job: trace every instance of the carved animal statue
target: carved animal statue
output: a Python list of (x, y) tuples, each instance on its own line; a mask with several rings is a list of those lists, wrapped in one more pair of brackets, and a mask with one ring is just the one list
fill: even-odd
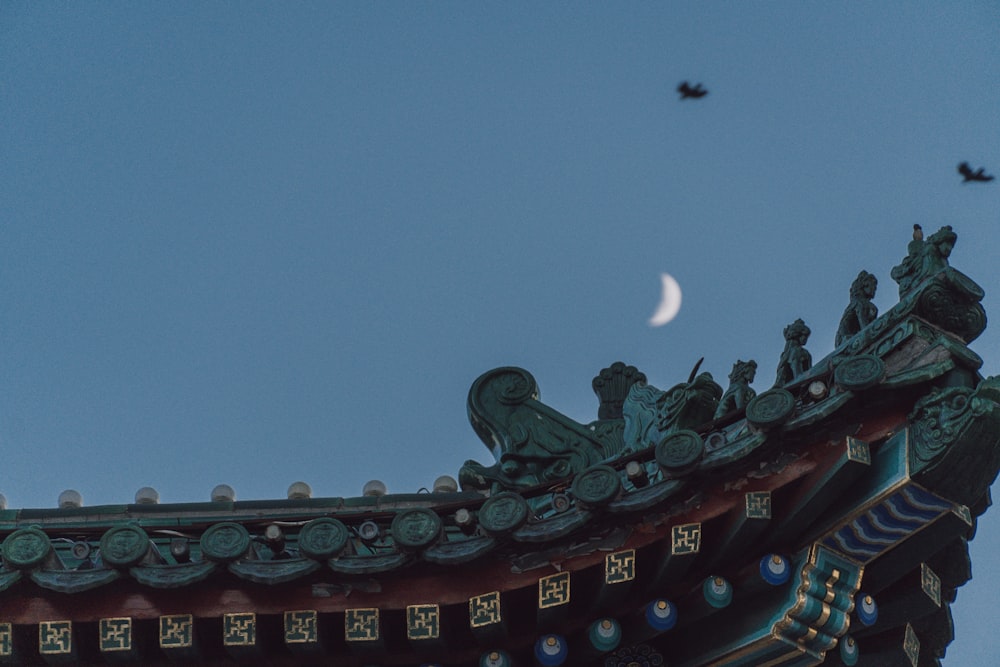
[(812, 364), (811, 355), (804, 347), (811, 333), (810, 329), (800, 318), (786, 327), (783, 332), (786, 343), (779, 361), (775, 386), (781, 387), (787, 384), (810, 369)]
[(607, 431), (592, 430), (541, 403), (537, 383), (531, 374), (521, 368), (503, 367), (484, 373), (473, 383), (468, 400), (468, 413), (473, 429), (494, 455), (496, 464), (486, 466), (468, 460), (459, 472), (459, 480), (463, 488), (484, 489), (493, 487), (507, 489), (527, 487), (565, 478), (613, 455), (620, 446), (620, 438), (603, 439)]
[(714, 416), (717, 419), (731, 412), (744, 410), (749, 402), (756, 396), (756, 392), (749, 386), (754, 380), (757, 368), (757, 363), (753, 360), (745, 362), (738, 359), (729, 375), (730, 384), (721, 399)]
[[(873, 321), (878, 316), (878, 309), (872, 302), (876, 292), (877, 284), (877, 278), (866, 271), (861, 271), (852, 284), (850, 290), (850, 302), (843, 314), (836, 335), (835, 345), (840, 346), (843, 342), (852, 337)], [(915, 234), (920, 229), (919, 225), (915, 225)]]
[(890, 275), (899, 285), (899, 293), (901, 298), (913, 288), (921, 284), (924, 280), (948, 267), (948, 258), (957, 240), (957, 236), (950, 226), (944, 226), (926, 239), (922, 240), (924, 234), (914, 235), (914, 240), (908, 244), (908, 253), (901, 263), (892, 269)]
[(707, 95), (708, 91), (702, 87), (702, 83), (697, 83), (692, 87), (688, 81), (684, 81), (677, 87), (677, 91), (681, 94), (681, 100), (688, 99), (699, 99)]
[(982, 167), (976, 170), (972, 170), (968, 162), (963, 162), (958, 165), (958, 171), (963, 177), (963, 183), (974, 182), (988, 182), (994, 180), (994, 176), (985, 174)]
[(723, 391), (709, 373), (697, 373), (703, 360), (699, 360), (690, 374), (687, 382), (681, 383), (664, 392), (648, 384), (634, 384), (623, 406), (625, 425), (623, 438), (627, 450), (635, 451), (654, 446), (666, 435), (680, 430), (696, 428), (713, 418)]
[[(486, 466), (469, 459), (458, 472), (462, 489), (505, 490), (524, 488), (565, 479), (595, 464), (616, 458), (624, 452), (655, 445), (667, 433), (697, 426), (711, 419), (722, 391), (708, 373), (697, 374), (700, 360), (686, 381), (664, 393), (637, 379), (646, 377), (634, 368), (618, 363), (607, 369), (612, 376), (620, 370), (627, 381), (611, 393), (616, 394), (627, 387), (628, 394), (623, 404), (621, 417), (604, 418), (590, 425), (583, 425), (540, 402), (537, 382), (525, 369), (504, 366), (483, 374), (473, 383), (468, 400), (468, 414), (474, 430), (494, 456), (496, 463)], [(628, 439), (630, 418), (634, 435)]]

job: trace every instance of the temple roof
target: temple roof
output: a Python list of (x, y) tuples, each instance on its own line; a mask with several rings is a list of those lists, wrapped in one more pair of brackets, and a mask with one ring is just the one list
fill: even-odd
[(601, 404), (596, 420), (581, 424), (540, 402), (536, 378), (517, 366), (491, 369), (473, 382), (467, 401), (471, 425), (496, 460), (487, 465), (468, 460), (459, 472), (462, 491), (335, 498), (310, 498), (171, 504), (136, 504), (0, 511), (0, 662), (121, 659), (150, 665), (163, 659), (295, 662), (328, 659), (354, 664), (660, 664), (668, 653), (672, 664), (937, 664), (951, 638), (950, 601), (970, 576), (967, 548), (1000, 465), (1000, 378), (982, 378), (980, 357), (966, 346), (986, 328), (982, 288), (947, 263), (956, 235), (948, 226), (926, 239), (915, 239), (892, 274), (899, 284), (899, 302), (882, 315), (874, 308), (875, 279), (863, 270), (853, 284), (832, 353), (814, 362), (807, 348), (811, 331), (800, 319), (788, 325), (772, 388), (754, 391), (757, 361), (736, 361), (726, 389), (698, 369), (666, 391), (649, 384), (644, 372), (621, 361), (608, 365), (592, 381)]

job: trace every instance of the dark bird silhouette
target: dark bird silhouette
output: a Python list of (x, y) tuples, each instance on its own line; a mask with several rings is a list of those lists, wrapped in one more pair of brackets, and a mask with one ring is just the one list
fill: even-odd
[(917, 224), (913, 224), (913, 239), (917, 241), (923, 241), (924, 236), (921, 225)]
[(708, 94), (708, 91), (703, 88), (701, 83), (698, 83), (691, 87), (688, 81), (683, 81), (677, 88), (682, 100), (690, 98), (693, 99), (698, 99), (703, 97)]
[(988, 182), (994, 180), (994, 175), (986, 175), (982, 167), (974, 171), (970, 167), (968, 162), (963, 162), (958, 165), (958, 171), (963, 177), (963, 183), (972, 182)]

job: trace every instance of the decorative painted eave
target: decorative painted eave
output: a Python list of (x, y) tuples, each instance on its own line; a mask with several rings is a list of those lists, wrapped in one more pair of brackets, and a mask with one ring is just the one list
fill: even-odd
[(778, 376), (793, 367), (791, 379), (752, 398), (745, 383), (728, 409), (745, 362), (726, 395), (707, 373), (697, 374), (665, 392), (651, 386), (639, 370), (619, 362), (600, 372), (593, 385), (602, 402), (597, 421), (581, 425), (540, 402), (537, 382), (526, 370), (510, 367), (490, 370), (473, 383), (468, 402), (472, 427), (498, 459), (491, 467), (468, 461), (461, 471), (464, 492), (365, 497), (0, 511), (0, 661), (75, 659), (121, 656), (146, 664), (181, 656), (194, 661), (267, 659), (295, 665), (296, 655), (335, 656), (342, 664), (557, 665), (619, 664), (671, 654), (671, 664), (935, 664), (950, 639), (948, 605), (968, 576), (966, 546), (1000, 465), (1000, 379), (980, 377), (981, 358), (965, 346), (985, 328), (981, 288), (950, 266), (916, 261), (928, 248), (914, 242), (900, 268), (901, 300), (889, 312), (852, 327), (845, 312), (843, 341), (825, 359), (801, 366), (808, 329), (801, 321), (789, 326)]

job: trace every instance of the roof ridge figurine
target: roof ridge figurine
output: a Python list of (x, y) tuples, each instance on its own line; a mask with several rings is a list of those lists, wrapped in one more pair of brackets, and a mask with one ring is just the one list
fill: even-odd
[(906, 256), (901, 263), (891, 269), (891, 276), (899, 285), (899, 294), (901, 298), (918, 285), (931, 276), (949, 267), (948, 259), (957, 240), (957, 236), (950, 225), (945, 225), (925, 240), (919, 226), (915, 227), (914, 239), (909, 243)]

